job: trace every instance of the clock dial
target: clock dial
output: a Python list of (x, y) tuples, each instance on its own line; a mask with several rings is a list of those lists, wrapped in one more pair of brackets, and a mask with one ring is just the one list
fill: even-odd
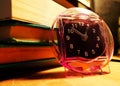
[(69, 24), (67, 19), (67, 23), (66, 20), (63, 20), (64, 32), (64, 42), (66, 54), (66, 58), (78, 57), (87, 58), (95, 58), (103, 54), (105, 49), (105, 44), (104, 39), (101, 33), (99, 25), (96, 23), (90, 22), (83, 20), (69, 20)]

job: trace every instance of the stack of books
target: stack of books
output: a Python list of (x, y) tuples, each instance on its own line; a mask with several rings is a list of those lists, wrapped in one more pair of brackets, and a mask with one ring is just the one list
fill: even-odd
[(58, 14), (59, 14), (66, 9), (65, 7), (60, 5), (54, 1), (50, 0), (0, 0), (0, 31), (0, 66), (1, 64), (0, 68), (4, 67), (3, 66), (3, 64), (7, 64), (7, 65), (12, 63), (13, 64), (24, 62), (33, 61), (37, 61), (43, 59), (51, 59), (55, 58), (54, 50), (53, 49), (51, 40), (53, 39), (56, 40), (56, 32), (54, 32), (54, 36), (52, 38), (50, 28), (51, 27), (54, 20)]

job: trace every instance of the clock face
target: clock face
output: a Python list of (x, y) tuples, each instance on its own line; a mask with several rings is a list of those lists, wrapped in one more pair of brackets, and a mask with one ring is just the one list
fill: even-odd
[(78, 20), (65, 20), (61, 21), (63, 22), (64, 40), (63, 39), (64, 43), (66, 55), (66, 58), (70, 58), (79, 57), (86, 58), (90, 59), (95, 58), (99, 56), (104, 54), (105, 48), (105, 41), (101, 33), (100, 28), (98, 24), (99, 23), (93, 23), (92, 21)]

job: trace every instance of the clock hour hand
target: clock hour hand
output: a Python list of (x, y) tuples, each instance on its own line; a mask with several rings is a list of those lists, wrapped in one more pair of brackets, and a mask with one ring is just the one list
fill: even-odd
[(87, 30), (84, 34), (77, 30), (78, 29), (72, 28), (73, 31), (81, 37), (82, 41), (87, 41), (88, 37), (87, 32)]

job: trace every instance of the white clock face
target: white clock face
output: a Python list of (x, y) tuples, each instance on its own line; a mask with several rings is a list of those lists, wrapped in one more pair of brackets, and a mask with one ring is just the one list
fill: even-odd
[(104, 54), (105, 46), (105, 42), (103, 37), (101, 33), (99, 25), (96, 23), (86, 22), (88, 21), (82, 20), (69, 20), (69, 23), (68, 20), (63, 20), (64, 34), (64, 42), (66, 54), (66, 57), (70, 58), (75, 57), (91, 58), (96, 58), (96, 57)]

